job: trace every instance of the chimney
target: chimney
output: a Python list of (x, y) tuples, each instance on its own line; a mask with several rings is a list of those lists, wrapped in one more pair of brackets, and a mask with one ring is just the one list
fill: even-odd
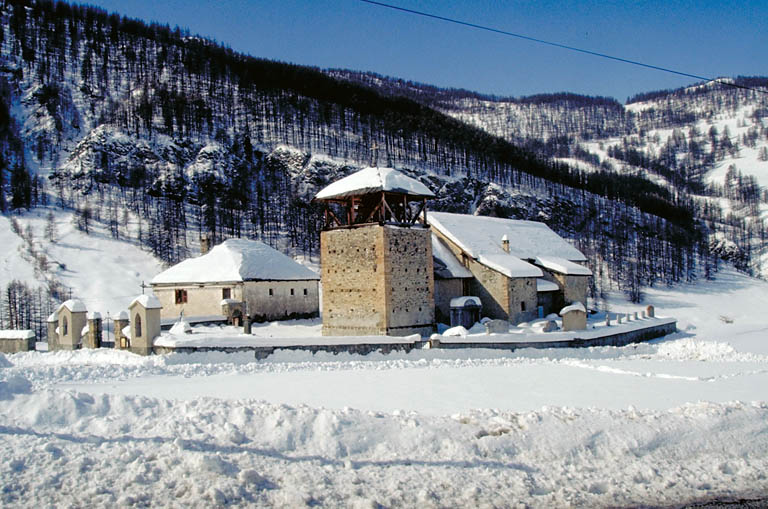
[(209, 234), (201, 234), (200, 243), (200, 249), (201, 255), (207, 254), (210, 249), (210, 239), (208, 235)]
[(510, 248), (508, 236), (504, 234), (501, 240), (502, 244), (502, 248), (505, 252), (509, 253), (510, 252)]

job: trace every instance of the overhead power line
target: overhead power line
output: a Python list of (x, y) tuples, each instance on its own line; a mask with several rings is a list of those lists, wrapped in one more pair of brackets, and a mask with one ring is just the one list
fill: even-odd
[(764, 93), (768, 94), (768, 90), (759, 89), (733, 83), (715, 78), (707, 77), (663, 67), (580, 48), (520, 34), (460, 20), (389, 4), (373, 0), (357, 0), (361, 2), (398, 11), (451, 23), (467, 27), (525, 40), (598, 57), (660, 71), (705, 81), (713, 82), (732, 87)]

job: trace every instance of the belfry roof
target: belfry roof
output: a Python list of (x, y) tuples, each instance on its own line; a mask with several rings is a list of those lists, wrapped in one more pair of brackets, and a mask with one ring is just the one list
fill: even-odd
[(390, 192), (404, 194), (410, 196), (434, 197), (434, 193), (422, 183), (392, 168), (386, 168), (368, 167), (328, 185), (315, 196), (315, 200), (330, 200), (381, 192)]

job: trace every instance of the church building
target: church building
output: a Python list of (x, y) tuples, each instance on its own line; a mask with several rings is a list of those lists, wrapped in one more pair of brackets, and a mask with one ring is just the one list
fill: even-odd
[[(434, 234), (473, 276), (463, 290), (465, 295), (478, 296), (482, 300), (483, 315), (492, 318), (507, 320), (514, 324), (534, 319), (541, 315), (559, 312), (564, 306), (577, 302), (586, 303), (591, 271), (580, 263), (587, 260), (581, 252), (541, 222), (440, 212), (430, 212), (428, 221)], [(455, 295), (436, 295), (436, 301), (441, 302)]]
[[(426, 336), (433, 332), (436, 319), (448, 324), (455, 302), (471, 302), (482, 308), (481, 316), (508, 321), (514, 325), (558, 312), (569, 304), (586, 303), (591, 271), (581, 264), (587, 257), (543, 223), (491, 217), (426, 211), (426, 201), (435, 196), (424, 184), (391, 168), (366, 168), (323, 188), (314, 199), (325, 204), (325, 227), (321, 235), (323, 335), (407, 335), (416, 333)], [(459, 297), (473, 297), (468, 301)]]

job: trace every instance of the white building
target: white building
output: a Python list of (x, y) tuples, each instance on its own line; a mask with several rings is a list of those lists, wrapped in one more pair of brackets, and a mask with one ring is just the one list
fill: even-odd
[(319, 309), (318, 274), (262, 242), (244, 239), (229, 239), (199, 257), (187, 259), (159, 274), (151, 282), (152, 289), (162, 306), (161, 318), (176, 318), (183, 312), (185, 317), (220, 317), (228, 313), (237, 321), (242, 307), (234, 304), (243, 303), (251, 319), (258, 321), (317, 316)]

